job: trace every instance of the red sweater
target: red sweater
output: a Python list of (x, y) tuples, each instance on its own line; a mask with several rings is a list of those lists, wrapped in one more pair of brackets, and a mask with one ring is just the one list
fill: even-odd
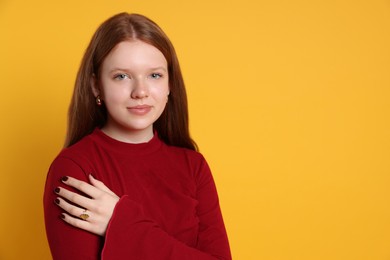
[[(139, 259), (180, 259), (231, 259), (228, 241), (219, 205), (216, 188), (209, 168), (202, 155), (191, 150), (166, 145), (155, 135), (149, 143), (135, 144), (122, 143), (109, 137), (97, 128), (93, 133), (72, 146), (63, 150), (54, 161), (51, 166), (47, 177), (44, 196), (44, 204), (46, 231), (53, 259), (81, 260), (92, 259), (114, 260)], [(99, 236), (71, 226), (60, 219), (61, 209), (53, 203), (57, 195), (52, 191), (59, 186), (66, 187), (60, 181), (61, 176), (71, 176), (87, 182), (89, 173), (101, 181), (120, 197), (104, 237)]]

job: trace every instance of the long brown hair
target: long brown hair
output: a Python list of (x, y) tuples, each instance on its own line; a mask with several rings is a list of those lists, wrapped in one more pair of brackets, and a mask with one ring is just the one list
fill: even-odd
[(120, 13), (110, 18), (100, 25), (87, 48), (83, 58), (77, 76), (73, 96), (70, 104), (68, 116), (68, 126), (65, 147), (68, 147), (77, 142), (85, 136), (89, 134), (97, 127), (103, 127), (107, 119), (107, 111), (105, 107), (96, 105), (91, 85), (93, 75), (99, 78), (100, 69), (105, 58), (116, 45), (123, 41), (137, 39), (154, 46), (161, 51), (167, 60), (169, 77), (169, 86), (170, 90), (169, 101), (159, 119), (155, 122), (153, 126), (162, 140), (169, 145), (188, 148), (194, 150), (198, 150), (197, 146), (190, 136), (188, 122), (188, 110), (187, 97), (183, 78), (175, 50), (172, 44), (166, 35), (158, 25), (146, 17), (138, 14)]

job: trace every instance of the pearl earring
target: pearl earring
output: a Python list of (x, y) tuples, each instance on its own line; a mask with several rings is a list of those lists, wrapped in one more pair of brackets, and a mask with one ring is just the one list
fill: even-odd
[(99, 94), (96, 98), (96, 104), (99, 106), (103, 105), (102, 104), (102, 102), (100, 97)]

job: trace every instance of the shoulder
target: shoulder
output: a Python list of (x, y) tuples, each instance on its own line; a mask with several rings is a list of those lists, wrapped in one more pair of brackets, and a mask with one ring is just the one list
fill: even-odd
[(199, 174), (199, 172), (203, 172), (206, 168), (208, 171), (209, 167), (208, 164), (205, 158), (202, 153), (189, 149), (180, 147), (164, 145), (164, 148), (166, 156), (172, 160), (173, 160), (176, 165), (180, 165), (185, 166), (189, 168), (193, 174)]
[(172, 155), (173, 156), (184, 157), (192, 161), (204, 161), (205, 159), (203, 155), (200, 152), (186, 148), (174, 146), (164, 145), (166, 151)]
[(83, 169), (87, 168), (90, 164), (89, 160), (90, 156), (87, 156), (94, 152), (94, 143), (92, 139), (87, 136), (78, 142), (71, 146), (63, 149), (59, 153), (52, 163), (51, 168), (56, 166), (67, 167), (71, 166), (76, 167)]
[(67, 148), (64, 148), (56, 157), (51, 164), (48, 171), (46, 179), (46, 190), (52, 190), (56, 187), (62, 183), (58, 181), (64, 176), (70, 176), (84, 181), (88, 181), (88, 175), (93, 171), (93, 165), (89, 159), (87, 155), (90, 150), (91, 142), (88, 138), (84, 138), (77, 143)]
[(58, 156), (61, 157), (66, 157), (71, 158), (83, 156), (85, 154), (90, 150), (93, 144), (92, 140), (88, 137), (90, 136), (86, 136), (78, 142), (69, 147), (64, 148), (59, 154)]

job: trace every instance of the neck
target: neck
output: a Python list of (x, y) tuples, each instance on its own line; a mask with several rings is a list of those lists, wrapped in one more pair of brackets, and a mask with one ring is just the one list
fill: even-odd
[(153, 129), (135, 130), (128, 130), (118, 131), (116, 128), (114, 132), (109, 126), (104, 126), (101, 130), (108, 136), (118, 141), (128, 143), (135, 143), (133, 144), (141, 143), (145, 143), (150, 141), (153, 137)]

